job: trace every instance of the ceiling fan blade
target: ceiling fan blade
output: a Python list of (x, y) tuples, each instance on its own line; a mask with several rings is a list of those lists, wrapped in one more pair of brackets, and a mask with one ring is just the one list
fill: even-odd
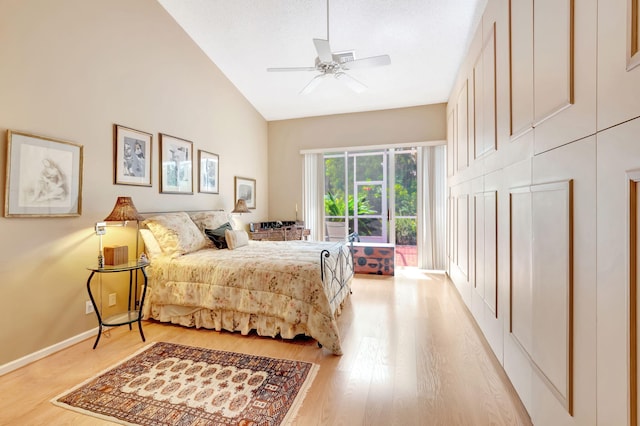
[(317, 67), (282, 67), (280, 68), (267, 68), (268, 73), (269, 72), (288, 72), (307, 71), (315, 71)]
[(356, 59), (352, 61), (348, 61), (342, 64), (343, 69), (354, 69), (368, 67), (389, 65), (391, 63), (389, 55), (379, 55), (381, 56), (365, 57), (367, 58)]
[(352, 90), (357, 93), (361, 93), (367, 89), (367, 86), (345, 73), (340, 72), (335, 74), (335, 78), (339, 80)]
[(314, 44), (316, 48), (318, 54), (318, 58), (319, 58), (321, 62), (327, 62), (329, 63), (333, 61), (333, 57), (331, 51), (330, 45), (328, 40), (318, 39), (313, 39)]
[(322, 81), (326, 76), (326, 74), (321, 74), (314, 77), (300, 92), (300, 94), (306, 95), (313, 91)]

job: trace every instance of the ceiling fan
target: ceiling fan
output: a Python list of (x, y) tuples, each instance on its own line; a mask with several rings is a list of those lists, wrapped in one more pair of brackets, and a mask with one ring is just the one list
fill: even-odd
[(389, 65), (390, 61), (389, 55), (381, 55), (356, 59), (353, 51), (337, 52), (332, 52), (330, 47), (329, 38), (329, 0), (327, 0), (327, 39), (312, 39), (318, 55), (315, 60), (315, 66), (311, 67), (293, 67), (267, 68), (268, 72), (316, 71), (320, 72), (301, 90), (300, 94), (307, 94), (314, 90), (323, 80), (331, 76), (340, 81), (358, 94), (365, 90), (368, 87), (345, 72), (346, 71), (359, 68)]

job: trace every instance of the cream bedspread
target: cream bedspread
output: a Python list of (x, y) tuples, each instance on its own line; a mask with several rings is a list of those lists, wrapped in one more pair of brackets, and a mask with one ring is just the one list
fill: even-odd
[(343, 280), (333, 279), (333, 273), (329, 271), (324, 284), (321, 279), (320, 264), (320, 253), (324, 248), (334, 253), (328, 261), (335, 270), (335, 252), (342, 251), (344, 261), (350, 251), (345, 244), (299, 241), (278, 242), (250, 241), (248, 245), (232, 250), (203, 249), (175, 258), (164, 257), (154, 258), (148, 268), (148, 286), (144, 309), (144, 317), (183, 325), (241, 332), (245, 335), (254, 328), (259, 335), (274, 337), (279, 334), (284, 338), (292, 338), (300, 334), (312, 337), (335, 354), (342, 354), (336, 317), (340, 312), (342, 302), (349, 295), (352, 274), (347, 265), (337, 265), (338, 270), (343, 269), (346, 275)]

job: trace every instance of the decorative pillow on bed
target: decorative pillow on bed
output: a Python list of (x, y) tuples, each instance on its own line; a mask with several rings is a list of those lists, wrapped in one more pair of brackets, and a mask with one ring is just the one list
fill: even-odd
[[(206, 237), (205, 229), (209, 229), (212, 230), (217, 228), (228, 222), (233, 226), (231, 215), (227, 212), (220, 210), (216, 211), (213, 210), (209, 211), (203, 211), (188, 213), (191, 218)], [(213, 242), (207, 239), (207, 244), (210, 248), (214, 246)]]
[(248, 240), (249, 240), (247, 232), (242, 230), (225, 230), (225, 236), (228, 248), (231, 250), (237, 249), (236, 248), (248, 245)]
[(183, 212), (169, 213), (152, 217), (142, 222), (153, 234), (165, 255), (169, 255), (175, 257), (199, 250), (207, 245), (206, 239), (187, 213)]
[(215, 229), (230, 221), (230, 214), (222, 210), (216, 210), (218, 211), (211, 210), (213, 211), (204, 211), (188, 213), (191, 218), (196, 225), (204, 232), (204, 229)]
[(215, 229), (204, 229), (205, 233), (213, 243), (218, 249), (223, 249), (228, 247), (227, 242), (225, 236), (225, 231), (232, 230), (232, 228), (229, 222), (228, 222)]

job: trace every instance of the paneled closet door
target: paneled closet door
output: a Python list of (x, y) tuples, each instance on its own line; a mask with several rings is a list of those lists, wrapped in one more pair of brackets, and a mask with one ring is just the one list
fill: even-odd
[[(534, 50), (535, 117), (534, 121), (535, 133), (534, 149), (537, 154), (595, 133), (596, 103), (596, 46), (597, 0), (535, 0), (534, 5)], [(535, 19), (538, 15), (544, 19)]]
[(598, 81), (597, 129), (602, 130), (636, 117), (640, 117), (640, 97), (637, 92), (640, 85), (640, 33), (639, 28), (640, 12), (640, 0), (607, 0), (606, 2), (600, 1), (598, 12), (598, 59), (597, 63)]
[(498, 242), (497, 238), (498, 216), (498, 191), (493, 179), (502, 172), (495, 172), (489, 175), (490, 187), (485, 182), (485, 178), (474, 179), (473, 195), (472, 218), (473, 229), (472, 256), (473, 260), (472, 289), (472, 296), (470, 309), (487, 340), (498, 358), (502, 360), (502, 329), (503, 325), (502, 318), (499, 314), (499, 304), (505, 301), (499, 301), (498, 278)]
[(596, 44), (597, 0), (511, 0), (510, 18), (511, 122), (511, 137), (515, 138), (533, 128), (536, 132), (535, 152), (540, 153), (595, 133), (596, 91)]
[(637, 138), (640, 133), (640, 118), (604, 131), (597, 136), (598, 161), (597, 260), (597, 275), (598, 319), (597, 338), (598, 424), (637, 425), (640, 402), (638, 396), (638, 374), (640, 359), (638, 348), (639, 317), (638, 276), (639, 267), (640, 239), (638, 232), (640, 221), (640, 145)]
[(470, 183), (463, 183), (450, 188), (450, 215), (452, 222), (451, 227), (453, 232), (452, 239), (453, 248), (452, 253), (452, 260), (450, 268), (450, 275), (462, 297), (466, 305), (470, 306), (471, 297), (470, 268), (471, 244), (472, 240), (471, 232), (472, 226), (470, 222), (471, 204), (472, 197)]
[(596, 340), (595, 336), (596, 320), (595, 216), (596, 201), (595, 192), (596, 178), (595, 136), (533, 157), (532, 170), (533, 181), (530, 185), (510, 187), (509, 191), (510, 291), (505, 348), (505, 369), (521, 396), (535, 424), (572, 425), (595, 424), (596, 412)]
[(534, 348), (532, 359), (535, 364), (532, 391), (534, 400), (536, 424), (561, 424), (574, 425), (595, 424), (596, 416), (596, 308), (596, 219), (596, 147), (595, 136), (534, 156), (533, 161), (532, 208), (533, 260), (532, 274), (533, 288), (533, 320)]
[(502, 217), (506, 217), (506, 209), (501, 200), (505, 199), (503, 172), (501, 170), (484, 175), (484, 198), (484, 271), (485, 277), (484, 294), (483, 331), (498, 359), (502, 360), (504, 347), (503, 342), (503, 328), (506, 311), (505, 307), (508, 303), (507, 290), (509, 281), (501, 279), (499, 269), (505, 261), (500, 252), (506, 253), (506, 246), (501, 248), (499, 238), (499, 224)]

